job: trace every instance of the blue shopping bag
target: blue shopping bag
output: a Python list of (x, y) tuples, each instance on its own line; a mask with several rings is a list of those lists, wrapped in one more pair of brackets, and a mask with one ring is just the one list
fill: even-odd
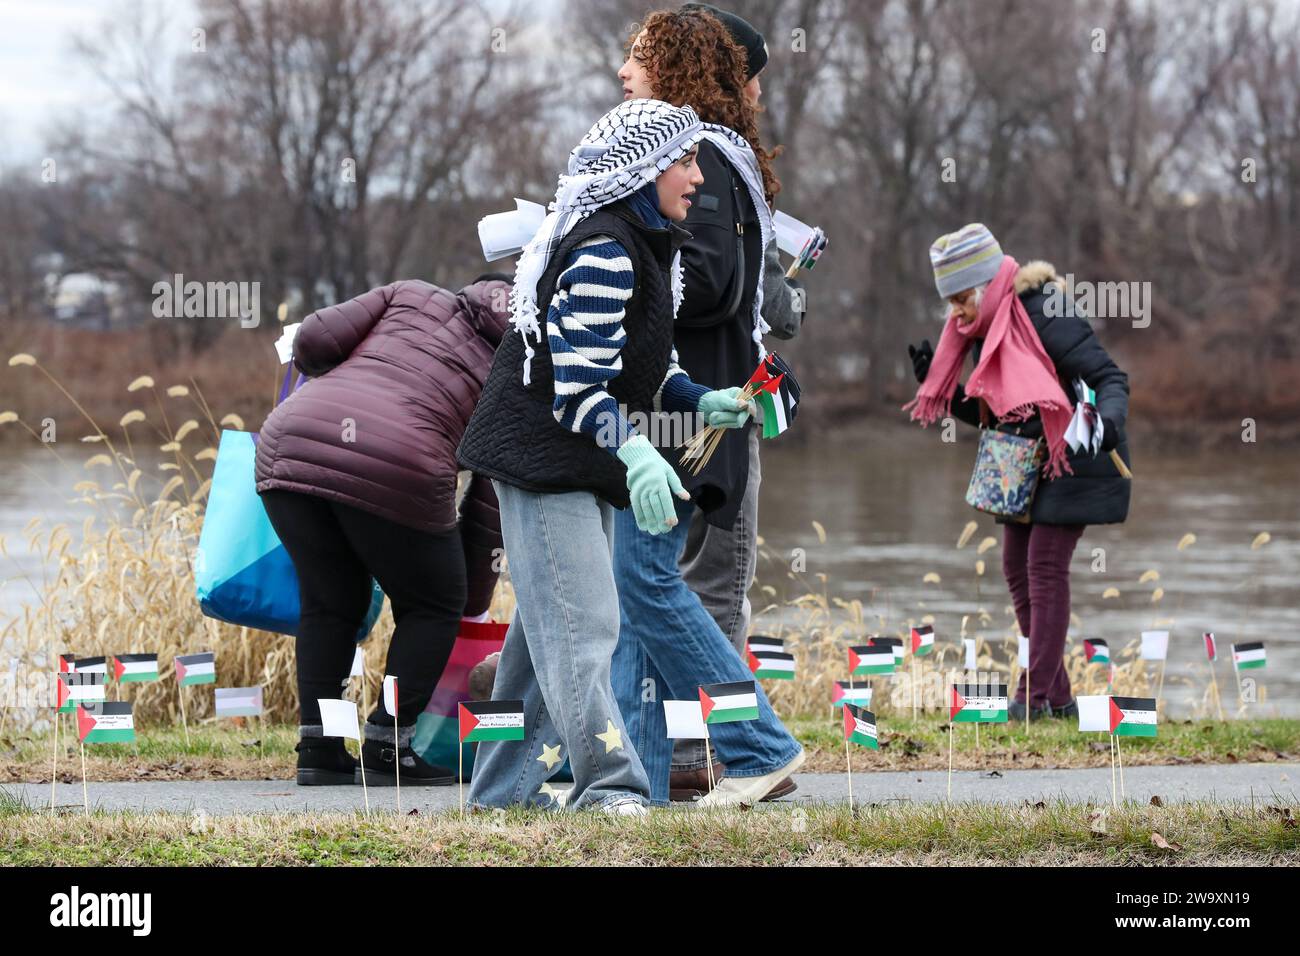
[[(290, 558), (274, 531), (255, 487), (255, 437), (253, 433), (223, 429), (195, 561), (196, 593), (203, 613), (218, 620), (267, 631), (296, 635), (300, 612), (297, 574)], [(360, 643), (369, 633), (382, 608), (383, 592), (375, 582), (370, 609), (355, 639)]]

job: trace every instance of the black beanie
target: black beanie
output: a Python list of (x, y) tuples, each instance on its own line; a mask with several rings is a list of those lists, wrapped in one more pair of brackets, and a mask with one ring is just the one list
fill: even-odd
[(746, 51), (747, 61), (746, 80), (753, 79), (767, 65), (768, 53), (764, 37), (747, 21), (738, 15), (721, 10), (709, 3), (688, 3), (683, 5), (682, 10), (697, 10), (705, 12), (719, 20), (729, 33), (732, 39)]

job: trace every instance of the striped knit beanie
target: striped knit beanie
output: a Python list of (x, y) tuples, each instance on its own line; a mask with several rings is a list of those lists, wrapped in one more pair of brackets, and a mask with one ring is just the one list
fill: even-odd
[(940, 298), (946, 299), (956, 294), (991, 281), (997, 274), (1003, 258), (1003, 253), (996, 239), (986, 226), (980, 223), (971, 223), (952, 233), (939, 237), (930, 247), (930, 257)]

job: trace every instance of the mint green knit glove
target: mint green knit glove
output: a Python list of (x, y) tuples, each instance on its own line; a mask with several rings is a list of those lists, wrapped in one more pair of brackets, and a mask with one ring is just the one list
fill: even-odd
[(710, 391), (701, 396), (697, 409), (709, 425), (719, 428), (741, 428), (749, 418), (751, 413), (749, 404), (741, 400), (742, 389), (737, 386), (725, 389)]
[(687, 501), (689, 497), (673, 468), (644, 436), (639, 434), (626, 441), (617, 452), (617, 456), (627, 467), (627, 483), (631, 505), (638, 528), (642, 531), (653, 535), (667, 532), (678, 523), (672, 495)]

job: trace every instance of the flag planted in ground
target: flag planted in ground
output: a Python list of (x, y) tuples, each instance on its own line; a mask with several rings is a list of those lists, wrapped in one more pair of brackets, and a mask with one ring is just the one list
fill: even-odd
[(1078, 709), (1078, 728), (1080, 732), (1099, 732), (1110, 733), (1112, 728), (1110, 703), (1111, 699), (1109, 695), (1084, 695), (1076, 697)]
[(119, 683), (131, 682), (150, 682), (159, 680), (157, 653), (120, 654), (113, 658), (113, 672), (116, 679)]
[(922, 625), (911, 628), (911, 650), (914, 656), (924, 656), (934, 651), (934, 630), (932, 625)]
[(845, 705), (843, 709), (843, 726), (845, 739), (850, 742), (874, 749), (879, 749), (878, 736), (875, 714), (870, 711), (850, 703)]
[(1141, 659), (1162, 661), (1166, 659), (1169, 639), (1169, 631), (1142, 631), (1141, 636), (1141, 644), (1140, 655)]
[(1005, 723), (1009, 720), (1007, 714), (1008, 704), (1007, 686), (999, 684), (956, 684), (951, 687), (950, 700), (950, 720), (954, 722), (970, 722)]
[(776, 637), (765, 635), (752, 635), (747, 638), (747, 649), (751, 651), (768, 650), (766, 651), (784, 652), (784, 641)]
[(1128, 736), (1157, 737), (1157, 719), (1156, 702), (1154, 698), (1136, 698), (1112, 696), (1110, 702), (1111, 733), (1117, 736)]
[(757, 692), (757, 685), (751, 680), (725, 683), (701, 685), (699, 691), (702, 714), (706, 724), (716, 724), (737, 721), (758, 719), (759, 714)]
[(1088, 639), (1084, 641), (1084, 648), (1086, 659), (1088, 663), (1110, 663), (1109, 649), (1107, 642), (1102, 639)]
[(666, 724), (666, 736), (670, 739), (707, 739), (710, 733), (703, 719), (701, 700), (664, 700), (664, 705)]
[(387, 675), (383, 678), (382, 691), (382, 697), (385, 710), (390, 716), (396, 718), (398, 711), (398, 681), (395, 676)]
[(750, 650), (747, 656), (749, 667), (756, 677), (774, 679), (791, 680), (795, 679), (795, 658), (793, 654), (766, 650)]
[(855, 685), (849, 681), (836, 680), (833, 692), (833, 706), (842, 706), (847, 703), (865, 707), (870, 707), (872, 699), (872, 689), (870, 685), (864, 684)]
[(1208, 661), (1215, 661), (1217, 658), (1217, 648), (1214, 634), (1210, 632), (1204, 632), (1203, 637)]
[(57, 675), (56, 688), (56, 704), (57, 712), (62, 713), (73, 712), (79, 703), (104, 701), (106, 694), (106, 678), (104, 673), (86, 672), (88, 673), (61, 673)]
[(361, 739), (356, 702), (340, 699), (318, 699), (317, 702), (320, 710), (323, 736), (348, 738), (360, 741)]
[(135, 735), (131, 702), (124, 701), (79, 704), (77, 710), (78, 735), (82, 744), (95, 743), (127, 743), (135, 741)]
[(891, 674), (895, 672), (896, 659), (893, 649), (889, 645), (878, 643), (872, 644), (853, 646), (848, 649), (848, 658), (851, 676), (875, 674)]
[(182, 687), (200, 684), (215, 683), (215, 656), (213, 652), (202, 652), (188, 655), (177, 655), (174, 660), (178, 685)]
[(1264, 644), (1260, 642), (1246, 642), (1232, 645), (1233, 665), (1238, 670), (1264, 668), (1266, 664), (1266, 653)]
[(896, 663), (901, 663), (905, 656), (905, 643), (903, 639), (899, 637), (868, 636), (866, 645), (870, 647), (876, 647), (880, 646), (889, 647), (895, 659)]
[(524, 717), (524, 704), (522, 700), (488, 700), (484, 701), (464, 701), (459, 704), (459, 719), (460, 739), (462, 743), (490, 740), (525, 740)]
[(263, 687), (258, 686), (238, 688), (215, 688), (215, 713), (217, 717), (258, 716), (263, 713)]
[(89, 673), (97, 673), (107, 675), (108, 671), (106, 659), (104, 656), (80, 658), (76, 659), (74, 670), (78, 672)]

